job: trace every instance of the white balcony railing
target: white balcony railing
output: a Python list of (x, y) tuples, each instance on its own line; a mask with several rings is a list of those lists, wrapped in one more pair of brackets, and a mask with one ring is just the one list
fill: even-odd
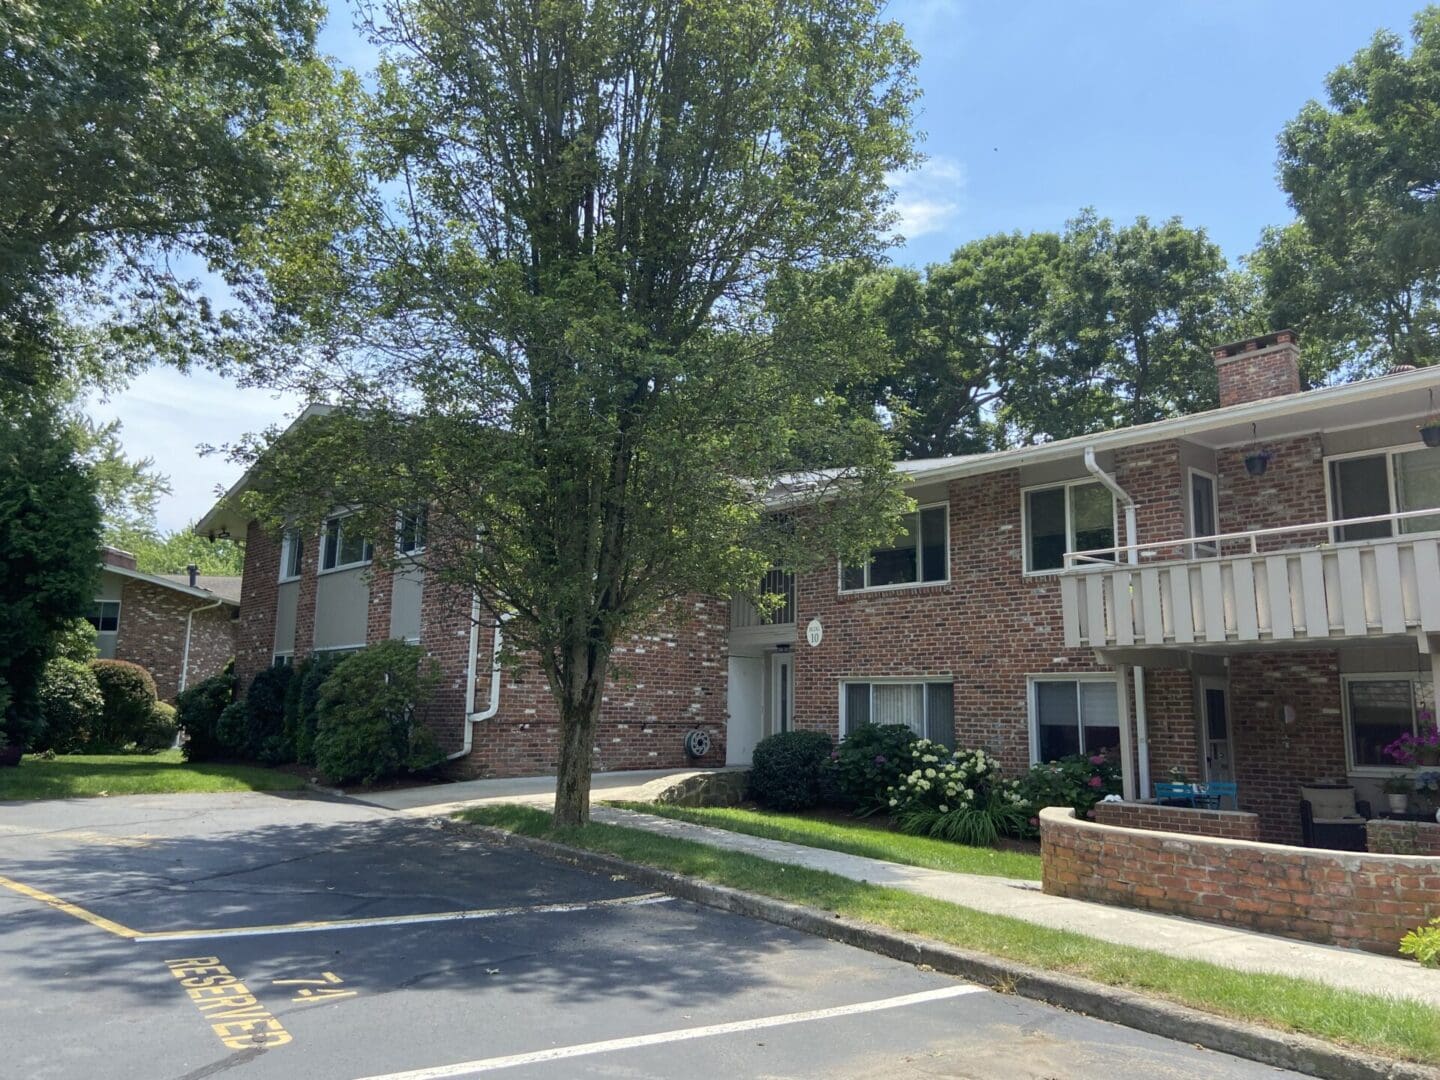
[[(1440, 520), (1440, 510), (1423, 510), (1069, 553), (1060, 581), (1066, 645), (1100, 648), (1182, 646), (1386, 637), (1418, 632), (1440, 633), (1440, 533), (1400, 533), (1403, 522), (1424, 519)], [(1329, 543), (1333, 530), (1386, 523), (1399, 535), (1371, 540)]]
[(782, 603), (763, 614), (747, 597), (736, 596), (732, 598), (730, 608), (730, 629), (747, 629), (791, 625), (795, 620), (795, 578), (793, 573), (778, 569), (772, 569), (763, 576), (758, 592), (762, 595), (777, 595), (783, 597)]

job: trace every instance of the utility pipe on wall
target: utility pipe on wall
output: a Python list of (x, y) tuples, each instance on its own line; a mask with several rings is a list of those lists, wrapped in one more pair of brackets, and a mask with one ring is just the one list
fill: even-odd
[(188, 661), (190, 652), (193, 623), (193, 617), (196, 613), (215, 609), (223, 603), (223, 598), (217, 598), (214, 602), (196, 607), (191, 609), (187, 615), (185, 639), (182, 657), (182, 664), (177, 692), (182, 692), (186, 689), (188, 680)]
[(500, 659), (503, 642), (503, 625), (509, 616), (503, 616), (495, 623), (490, 680), (489, 700), (485, 710), (473, 711), (472, 707), (477, 680), (480, 605), (477, 598), (472, 605), (466, 692), (466, 710), (462, 748), (448, 755), (446, 760), (456, 760), (469, 754), (473, 746), (474, 724), (490, 720), (498, 713), (500, 697)]
[[(1145, 698), (1146, 685), (1143, 666), (1134, 665), (1132, 677), (1135, 703), (1136, 747), (1138, 763), (1138, 785), (1140, 798), (1149, 798), (1151, 793), (1148, 736), (1148, 720)], [(1134, 499), (1119, 485), (1117, 480), (1100, 466), (1093, 445), (1084, 448), (1084, 464), (1088, 472), (1112, 493), (1124, 508), (1129, 564), (1138, 564), (1138, 550), (1135, 545), (1139, 543)]]

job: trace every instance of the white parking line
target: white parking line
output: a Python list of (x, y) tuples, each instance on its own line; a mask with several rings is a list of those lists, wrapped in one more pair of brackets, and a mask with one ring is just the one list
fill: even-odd
[(516, 915), (566, 913), (613, 907), (648, 905), (670, 902), (674, 897), (656, 892), (634, 896), (585, 902), (560, 903), (347, 919), (327, 921), (314, 921), (241, 927), (149, 932), (132, 932), (130, 936), (139, 942), (171, 942), (309, 933), (337, 930), (485, 919)]
[(986, 988), (975, 985), (954, 985), (911, 994), (849, 1005), (655, 1033), (582, 1044), (414, 1070), (368, 1076), (360, 1080), (450, 1080), (514, 1067), (729, 1034), (739, 1033), (900, 1008), (985, 992)]

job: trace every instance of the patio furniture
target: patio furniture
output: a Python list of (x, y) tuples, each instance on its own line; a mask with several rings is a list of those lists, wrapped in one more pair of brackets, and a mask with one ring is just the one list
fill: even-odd
[(1160, 805), (1181, 806), (1208, 809), (1221, 809), (1221, 799), (1229, 798), (1233, 809), (1238, 809), (1238, 784), (1233, 781), (1214, 781), (1203, 784), (1160, 782), (1154, 784), (1155, 799)]
[(1347, 785), (1303, 785), (1301, 789), (1301, 823), (1304, 846), (1337, 850), (1362, 851), (1366, 849), (1365, 821), (1371, 817), (1370, 803), (1355, 798), (1355, 789)]

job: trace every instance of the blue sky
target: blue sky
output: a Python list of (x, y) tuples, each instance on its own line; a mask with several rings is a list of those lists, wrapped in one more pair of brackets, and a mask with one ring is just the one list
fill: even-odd
[[(924, 94), (918, 121), (930, 159), (922, 169), (894, 181), (906, 244), (894, 254), (896, 262), (921, 265), (945, 259), (959, 243), (997, 231), (1055, 229), (1085, 205), (1119, 221), (1179, 216), (1189, 225), (1204, 226), (1233, 261), (1251, 250), (1263, 226), (1288, 220), (1290, 213), (1275, 181), (1275, 136), (1308, 98), (1323, 96), (1323, 77), (1384, 27), (1406, 34), (1418, 1), (1363, 0), (906, 0), (891, 5), (923, 57), (917, 74)], [(222, 443), (286, 417), (299, 404), (259, 391), (242, 391), (214, 375), (155, 371), (142, 376), (125, 392), (93, 406), (96, 417), (121, 419), (130, 454), (154, 457), (175, 488), (160, 510), (161, 526), (176, 529), (203, 513), (238, 472), (219, 456), (199, 457), (196, 445)], [(321, 46), (343, 62), (364, 69), (374, 58), (337, 0)]]

